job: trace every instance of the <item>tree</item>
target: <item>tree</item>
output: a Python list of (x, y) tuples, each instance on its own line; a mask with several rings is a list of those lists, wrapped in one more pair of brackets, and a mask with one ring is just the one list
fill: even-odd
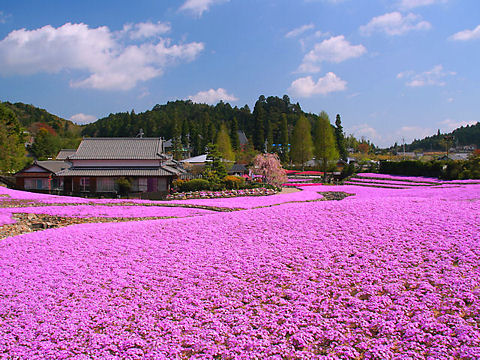
[(44, 160), (49, 158), (53, 158), (57, 154), (60, 149), (61, 145), (61, 139), (57, 136), (53, 135), (45, 129), (41, 128), (38, 132), (35, 138), (34, 142), (29, 149), (36, 159)]
[(26, 163), (25, 151), (23, 135), (21, 127), (14, 113), (4, 105), (0, 103), (0, 173), (13, 173), (21, 169)]
[(227, 174), (224, 162), (222, 160), (222, 155), (218, 149), (216, 144), (209, 143), (207, 146), (207, 160), (206, 167), (204, 173), (205, 177), (210, 181), (215, 183), (216, 182), (220, 182)]
[(217, 139), (216, 143), (218, 150), (222, 155), (224, 159), (233, 161), (235, 158), (234, 152), (233, 152), (230, 139), (227, 128), (225, 124), (226, 123), (222, 123), (220, 130), (217, 135)]
[(316, 121), (314, 140), (315, 148), (315, 156), (317, 161), (321, 161), (322, 170), (324, 173), (324, 179), (326, 179), (326, 175), (328, 170), (329, 161), (336, 160), (338, 159), (338, 152), (336, 148), (336, 143), (335, 139), (334, 132), (330, 123), (328, 115), (326, 112), (322, 111)]
[(259, 175), (262, 175), (263, 179), (266, 183), (274, 186), (279, 187), (287, 181), (286, 171), (283, 169), (279, 158), (277, 154), (267, 153), (265, 154), (260, 154), (256, 156), (253, 162), (254, 172)]
[(180, 125), (177, 116), (175, 112), (173, 123), (172, 145), (172, 149), (173, 157), (176, 160), (181, 160), (182, 156), (182, 150), (181, 131)]
[(265, 135), (264, 127), (265, 123), (265, 111), (263, 107), (263, 103), (259, 99), (255, 105), (254, 112), (253, 111), (254, 119), (254, 127), (253, 142), (255, 149), (260, 150), (258, 151), (263, 151), (264, 147)]
[(234, 151), (240, 150), (240, 142), (238, 134), (238, 122), (236, 117), (234, 117), (232, 121), (232, 124), (230, 134), (232, 147)]
[(339, 114), (336, 115), (335, 128), (335, 135), (337, 148), (341, 159), (345, 161), (347, 161), (348, 157), (348, 153), (346, 149), (345, 138), (342, 125), (341, 124), (341, 119)]
[(284, 114), (282, 114), (282, 119), (280, 129), (280, 158), (282, 162), (287, 163), (289, 160), (289, 144), (288, 127), (287, 116)]
[(306, 162), (312, 158), (313, 152), (313, 144), (311, 134), (311, 127), (310, 123), (307, 118), (302, 115), (298, 119), (294, 129), (291, 144), (291, 148), (290, 155), (293, 162), (297, 164), (301, 164), (303, 170)]

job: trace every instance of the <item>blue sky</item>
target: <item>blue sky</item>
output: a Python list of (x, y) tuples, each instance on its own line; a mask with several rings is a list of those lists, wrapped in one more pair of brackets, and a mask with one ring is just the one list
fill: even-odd
[(136, 2), (122, 0), (82, 1), (57, 0), (41, 1), (0, 1), (0, 100), (33, 104), (60, 116), (83, 124), (116, 112), (133, 110), (140, 112), (176, 99), (191, 99), (196, 102), (216, 104), (220, 99), (240, 107), (247, 104), (252, 108), (259, 95), (289, 95), (293, 102), (299, 102), (305, 111), (316, 113), (325, 110), (333, 121), (337, 113), (341, 114), (346, 132), (365, 137), (380, 146), (411, 140), (479, 121), (480, 75), (480, 1), (476, 0), (221, 0), (140, 0)]

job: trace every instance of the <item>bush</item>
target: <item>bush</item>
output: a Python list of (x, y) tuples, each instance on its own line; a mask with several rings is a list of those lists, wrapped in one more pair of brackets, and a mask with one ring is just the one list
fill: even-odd
[(193, 180), (179, 182), (177, 183), (178, 189), (181, 192), (189, 192), (194, 191), (209, 190), (212, 188), (212, 184), (207, 180), (203, 179), (191, 179)]
[(127, 195), (130, 191), (132, 186), (130, 181), (127, 179), (123, 177), (119, 178), (115, 182), (118, 189), (119, 194), (122, 195)]
[(229, 176), (231, 175), (227, 176), (223, 179), (223, 183), (224, 183), (226, 188), (229, 189), (239, 189), (245, 186), (245, 182), (244, 178), (236, 176)]

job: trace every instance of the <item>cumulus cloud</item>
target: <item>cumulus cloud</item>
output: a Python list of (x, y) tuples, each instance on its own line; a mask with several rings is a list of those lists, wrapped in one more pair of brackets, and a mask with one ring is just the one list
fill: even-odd
[(412, 71), (407, 71), (397, 74), (397, 79), (407, 79), (406, 85), (410, 87), (435, 86), (444, 86), (445, 84), (444, 77), (456, 75), (455, 72), (448, 71), (444, 71), (443, 66), (441, 65), (436, 65), (430, 70), (417, 74)]
[(448, 118), (438, 123), (440, 124), (443, 132), (450, 132), (460, 127), (470, 125), (474, 125), (478, 122), (476, 121), (460, 121)]
[(420, 16), (410, 13), (404, 16), (399, 12), (392, 12), (372, 18), (369, 23), (360, 27), (360, 33), (368, 36), (375, 32), (382, 32), (388, 35), (393, 36), (403, 35), (408, 32), (416, 30), (427, 30), (431, 28), (431, 24), (429, 22), (421, 20)]
[(361, 124), (355, 125), (349, 128), (349, 131), (358, 138), (362, 138), (363, 137), (371, 140), (374, 141), (377, 139), (379, 139), (379, 135), (376, 129), (366, 123)]
[[(88, 74), (86, 78), (70, 81), (71, 86), (107, 90), (128, 90), (134, 87), (139, 83), (162, 75), (166, 67), (173, 65), (181, 61), (193, 61), (204, 48), (204, 44), (196, 42), (181, 44), (172, 44), (170, 39), (161, 38), (153, 42), (145, 42), (134, 44), (125, 44), (122, 39), (105, 26), (94, 28), (82, 23), (78, 24), (68, 23), (57, 28), (48, 25), (38, 29), (32, 30), (21, 29), (13, 31), (0, 41), (0, 75), (47, 73), (57, 73), (67, 70), (79, 70)], [(149, 33), (142, 24), (125, 30), (124, 34), (134, 34), (134, 37), (145, 37), (147, 33), (152, 34), (152, 29)]]
[(289, 90), (291, 91), (293, 95), (300, 97), (310, 97), (314, 95), (326, 95), (332, 92), (342, 91), (346, 90), (347, 82), (338, 77), (337, 75), (332, 72), (328, 72), (325, 76), (320, 78), (315, 82), (311, 76), (303, 77), (295, 80), (292, 83)]
[(418, 7), (431, 5), (439, 3), (445, 3), (449, 0), (401, 0), (399, 6), (400, 8), (405, 9), (410, 9)]
[(70, 117), (70, 120), (80, 125), (87, 124), (95, 121), (98, 119), (94, 116), (92, 115), (82, 114), (84, 113), (79, 113)]
[(155, 23), (149, 22), (143, 22), (145, 23), (140, 23), (132, 25), (128, 25), (123, 28), (129, 33), (129, 37), (134, 40), (143, 39), (149, 38), (164, 34), (171, 30), (170, 24), (166, 23), (159, 22)]
[(464, 30), (456, 33), (449, 38), (449, 39), (457, 41), (467, 41), (471, 40), (480, 39), (480, 25), (478, 25), (475, 29), (471, 30)]
[(215, 104), (219, 102), (220, 100), (233, 102), (239, 100), (232, 94), (228, 94), (226, 90), (222, 88), (215, 89), (210, 89), (206, 91), (201, 91), (194, 95), (189, 96), (188, 99), (189, 99), (196, 103)]
[(287, 38), (293, 38), (298, 36), (304, 33), (309, 30), (314, 29), (315, 26), (312, 24), (308, 24), (301, 26), (290, 31), (284, 36)]
[(320, 71), (320, 64), (323, 62), (328, 62), (339, 63), (351, 58), (361, 57), (367, 50), (363, 45), (352, 45), (345, 39), (343, 35), (339, 35), (325, 40), (319, 43), (315, 44), (314, 48), (304, 56), (302, 63), (297, 71), (306, 73), (309, 72), (315, 73)]
[(209, 8), (213, 5), (230, 1), (228, 0), (186, 0), (180, 8), (181, 11), (187, 11), (192, 13), (196, 16), (201, 17), (204, 12), (209, 10)]

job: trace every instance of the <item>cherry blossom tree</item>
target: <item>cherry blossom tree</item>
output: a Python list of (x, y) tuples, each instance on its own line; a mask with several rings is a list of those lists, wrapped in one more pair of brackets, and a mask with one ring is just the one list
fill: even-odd
[(255, 157), (253, 163), (253, 169), (254, 173), (258, 175), (262, 175), (264, 182), (274, 186), (280, 187), (284, 183), (287, 181), (286, 171), (283, 169), (279, 158), (277, 154), (267, 153), (265, 154), (260, 154)]

